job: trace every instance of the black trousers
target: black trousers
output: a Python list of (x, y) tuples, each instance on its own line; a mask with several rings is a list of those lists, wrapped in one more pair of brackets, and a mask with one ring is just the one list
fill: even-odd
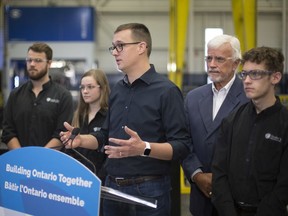
[(257, 206), (255, 206), (243, 203), (235, 203), (235, 205), (237, 213), (238, 216), (255, 216), (257, 212)]
[(237, 208), (237, 216), (255, 216), (256, 215), (256, 211), (255, 213), (251, 212), (247, 212), (242, 210), (238, 210)]

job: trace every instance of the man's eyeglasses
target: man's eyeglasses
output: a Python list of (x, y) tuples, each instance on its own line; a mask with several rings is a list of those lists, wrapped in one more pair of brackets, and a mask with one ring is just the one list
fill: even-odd
[(49, 60), (38, 58), (26, 58), (26, 63), (31, 64), (33, 62), (37, 64), (38, 64), (49, 61)]
[(273, 74), (275, 72), (270, 71), (258, 70), (253, 70), (247, 71), (243, 70), (238, 73), (238, 77), (243, 80), (245, 80), (248, 75), (250, 79), (254, 80), (258, 80), (264, 77), (264, 76)]
[(100, 88), (100, 85), (95, 85), (97, 86), (91, 85), (85, 85), (87, 86), (83, 85), (80, 85), (79, 88), (82, 92), (83, 91), (86, 89), (89, 91), (97, 87)]
[(113, 44), (113, 46), (108, 48), (110, 53), (112, 54), (114, 49), (116, 49), (117, 52), (121, 52), (122, 51), (124, 46), (129, 45), (138, 44), (142, 42), (132, 42), (130, 43), (123, 43)]
[(234, 57), (229, 57), (225, 58), (220, 56), (207, 56), (206, 55), (205, 60), (207, 63), (211, 63), (213, 59), (217, 62), (217, 63), (222, 64), (228, 60), (234, 59), (232, 58)]

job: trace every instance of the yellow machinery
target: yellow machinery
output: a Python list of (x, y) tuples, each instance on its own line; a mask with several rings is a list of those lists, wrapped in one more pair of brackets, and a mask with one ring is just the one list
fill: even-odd
[(240, 40), (242, 53), (256, 46), (257, 32), (257, 0), (232, 0), (232, 8), (234, 27), (236, 37)]

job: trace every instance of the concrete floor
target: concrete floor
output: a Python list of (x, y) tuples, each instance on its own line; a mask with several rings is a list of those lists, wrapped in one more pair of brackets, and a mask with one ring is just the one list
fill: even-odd
[(189, 210), (189, 194), (182, 194), (181, 197), (181, 216), (191, 216), (191, 214)]

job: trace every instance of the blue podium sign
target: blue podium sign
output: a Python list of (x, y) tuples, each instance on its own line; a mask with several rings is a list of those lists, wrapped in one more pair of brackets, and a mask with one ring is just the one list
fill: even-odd
[(98, 215), (100, 202), (101, 184), (100, 180), (91, 171), (76, 160), (65, 154), (58, 151), (41, 147), (25, 147), (10, 151), (0, 156), (0, 204), (1, 208), (0, 212), (5, 215), (13, 215), (8, 212), (18, 212), (27, 215), (64, 215)]

